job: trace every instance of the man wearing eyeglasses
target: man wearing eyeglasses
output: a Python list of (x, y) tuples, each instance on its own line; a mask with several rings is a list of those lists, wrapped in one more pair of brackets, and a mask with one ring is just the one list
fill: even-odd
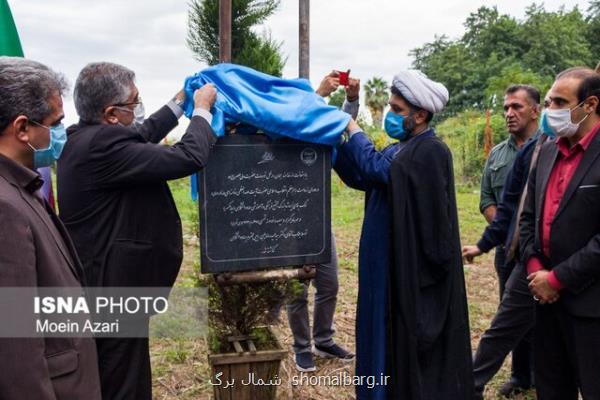
[[(194, 95), (195, 111), (186, 132), (178, 143), (170, 147), (158, 144), (177, 124), (183, 112), (181, 105), (185, 99), (183, 91), (145, 120), (144, 111), (133, 71), (121, 65), (102, 62), (86, 65), (77, 77), (74, 93), (74, 102), (80, 121), (66, 130), (69, 139), (58, 167), (58, 184), (60, 216), (72, 237), (83, 264), (87, 286), (102, 287), (171, 287), (177, 276), (183, 256), (181, 220), (166, 181), (188, 176), (203, 168), (216, 139), (210, 125), (212, 117), (210, 110), (216, 98), (216, 89), (209, 84), (197, 90)], [(97, 345), (103, 399), (151, 400), (152, 396), (150, 359), (146, 324), (143, 331), (132, 338), (98, 338)]]

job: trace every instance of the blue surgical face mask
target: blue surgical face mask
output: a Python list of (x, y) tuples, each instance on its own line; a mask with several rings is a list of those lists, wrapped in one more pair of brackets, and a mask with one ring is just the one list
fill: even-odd
[(388, 111), (384, 123), (384, 127), (386, 132), (390, 137), (401, 141), (406, 139), (409, 133), (404, 127), (404, 123), (405, 117), (399, 114), (397, 114), (391, 111)]
[(550, 127), (548, 123), (547, 114), (546, 110), (544, 110), (541, 115), (540, 124), (541, 129), (543, 133), (547, 136), (551, 138), (555, 137), (555, 133), (554, 132)]
[(49, 127), (33, 121), (30, 121), (37, 125), (45, 128), (49, 130), (50, 140), (49, 146), (44, 149), (35, 149), (29, 142), (28, 144), (34, 151), (33, 165), (34, 169), (51, 166), (55, 161), (59, 159), (66, 142), (67, 138), (66, 130), (63, 124), (61, 123), (57, 125)]

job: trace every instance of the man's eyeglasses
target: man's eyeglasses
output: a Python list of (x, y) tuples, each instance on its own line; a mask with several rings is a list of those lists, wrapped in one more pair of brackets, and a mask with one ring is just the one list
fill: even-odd
[(116, 107), (123, 106), (134, 105), (141, 104), (142, 102), (142, 98), (140, 97), (138, 97), (136, 101), (124, 103), (119, 103), (111, 105), (114, 106), (118, 106)]

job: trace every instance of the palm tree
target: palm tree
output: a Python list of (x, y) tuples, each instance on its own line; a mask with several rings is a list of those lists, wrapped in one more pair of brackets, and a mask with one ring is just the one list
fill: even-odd
[(363, 86), (365, 93), (366, 104), (371, 114), (374, 126), (378, 127), (378, 128), (382, 126), (382, 118), (384, 109), (388, 101), (388, 83), (383, 78), (377, 77), (373, 77)]

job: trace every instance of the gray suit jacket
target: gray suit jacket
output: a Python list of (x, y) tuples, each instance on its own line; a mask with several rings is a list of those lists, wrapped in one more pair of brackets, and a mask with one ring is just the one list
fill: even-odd
[[(79, 287), (82, 278), (80, 263), (68, 234), (62, 224), (39, 194), (42, 181), (37, 173), (0, 154), (0, 287)], [(93, 338), (0, 338), (0, 363), (3, 367), (0, 376), (0, 399), (7, 400), (35, 399), (40, 400), (96, 400), (101, 398), (95, 343)]]

